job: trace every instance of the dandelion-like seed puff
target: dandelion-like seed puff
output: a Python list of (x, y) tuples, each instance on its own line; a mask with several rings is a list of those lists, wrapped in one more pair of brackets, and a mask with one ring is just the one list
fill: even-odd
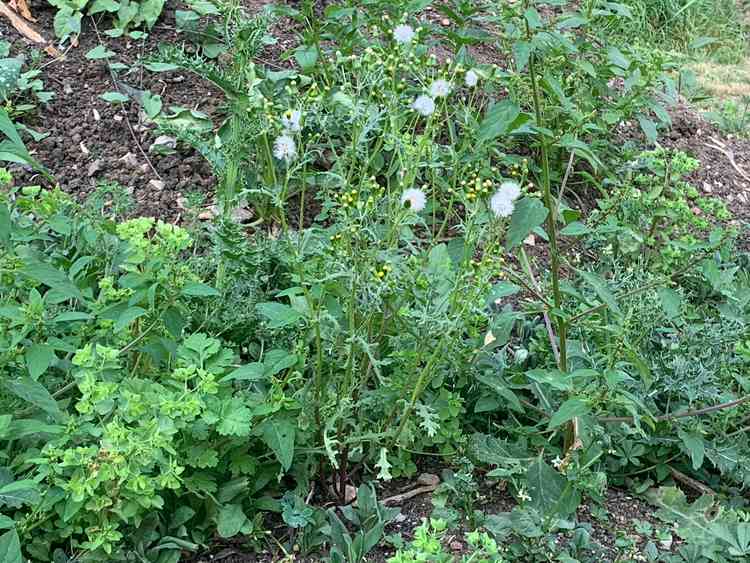
[(284, 128), (285, 132), (297, 132), (301, 131), (301, 119), (302, 115), (300, 110), (287, 110), (282, 116), (281, 121)]
[(426, 195), (421, 189), (411, 188), (404, 191), (400, 200), (402, 205), (408, 205), (409, 209), (415, 212), (420, 212), (425, 208), (427, 199)]
[(477, 85), (479, 79), (479, 75), (473, 70), (468, 70), (465, 75), (464, 83), (467, 87), (472, 88)]
[(430, 93), (433, 98), (446, 97), (451, 93), (452, 89), (452, 85), (449, 81), (442, 79), (436, 79), (430, 86)]
[(411, 26), (404, 24), (400, 24), (393, 29), (393, 36), (395, 41), (400, 44), (406, 44), (410, 43), (413, 39), (415, 35), (415, 31)]
[(428, 116), (435, 112), (435, 105), (434, 101), (431, 97), (424, 95), (419, 95), (415, 100), (412, 105), (413, 109), (423, 116)]
[(288, 135), (284, 134), (276, 138), (274, 145), (274, 156), (278, 159), (288, 162), (294, 159), (297, 153), (297, 148), (294, 139)]
[(508, 181), (502, 183), (499, 188), (491, 198), (490, 203), (490, 207), (493, 213), (499, 218), (503, 218), (511, 216), (514, 210), (515, 201), (521, 194), (520, 186), (516, 182)]

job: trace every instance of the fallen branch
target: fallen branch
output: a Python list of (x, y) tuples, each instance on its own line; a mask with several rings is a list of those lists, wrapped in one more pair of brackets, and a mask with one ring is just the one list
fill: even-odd
[(45, 45), (44, 50), (51, 56), (59, 56), (57, 49), (52, 45), (35, 29), (28, 23), (16, 12), (4, 2), (0, 1), (0, 14), (8, 19), (16, 30), (22, 35), (32, 42), (41, 45)]
[(405, 501), (416, 496), (436, 490), (438, 484), (430, 485), (419, 487), (410, 491), (389, 497), (383, 500), (382, 503), (387, 506), (400, 505)]
[[(700, 416), (722, 410), (735, 407), (750, 401), (750, 394), (739, 399), (732, 401), (695, 410), (689, 410), (674, 414), (658, 416), (653, 419), (658, 422), (696, 416)], [(625, 417), (604, 417), (598, 418), (598, 422), (609, 423), (618, 423), (622, 422), (627, 423), (635, 421), (633, 416)]]
[(681, 472), (673, 467), (669, 466), (670, 471), (672, 476), (675, 480), (679, 481), (694, 490), (705, 495), (716, 496), (716, 492), (706, 485)]

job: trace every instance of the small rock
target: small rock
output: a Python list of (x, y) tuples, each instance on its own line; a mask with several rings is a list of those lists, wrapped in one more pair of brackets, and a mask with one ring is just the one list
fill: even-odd
[(133, 153), (129, 152), (119, 159), (128, 166), (134, 168), (138, 166), (139, 162), (136, 156)]
[(81, 141), (79, 145), (79, 147), (82, 153), (87, 156), (91, 153), (90, 152), (89, 150), (83, 142)]
[(356, 500), (357, 496), (357, 490), (354, 486), (350, 485), (346, 485), (345, 488), (344, 500), (345, 504), (350, 504)]
[(145, 164), (140, 165), (139, 170), (143, 173), (147, 173), (150, 169), (148, 163), (143, 163)]
[(66, 82), (64, 85), (63, 89), (63, 93), (66, 95), (69, 95), (73, 93), (73, 90), (70, 84)]
[(254, 215), (251, 211), (245, 208), (237, 207), (232, 212), (232, 217), (234, 221), (241, 224), (246, 223), (253, 219)]
[(149, 148), (149, 153), (154, 152), (159, 150), (168, 149), (175, 149), (177, 142), (175, 138), (166, 135), (162, 135), (157, 137)]
[(450, 20), (447, 18), (443, 18), (440, 23), (441, 23), (442, 26), (446, 27), (450, 25)]
[(164, 189), (165, 185), (165, 182), (161, 180), (153, 179), (149, 181), (149, 185), (155, 189), (160, 191)]
[(452, 551), (458, 552), (463, 550), (464, 546), (462, 542), (458, 541), (453, 541), (451, 542), (450, 542), (449, 546)]
[(178, 209), (184, 211), (187, 209), (188, 201), (185, 197), (177, 197), (176, 202)]
[(113, 116), (113, 118), (116, 122), (120, 122), (123, 120), (123, 116), (119, 114), (117, 114)]
[(428, 473), (423, 473), (418, 476), (417, 482), (419, 485), (426, 486), (436, 486), (440, 483), (440, 479), (437, 475)]
[(92, 108), (92, 113), (94, 121), (100, 121), (101, 117), (99, 112), (94, 108)]
[(400, 513), (394, 518), (394, 522), (397, 523), (401, 523), (407, 520), (407, 518), (404, 514)]
[(215, 214), (213, 208), (209, 208), (202, 212), (198, 215), (198, 219), (203, 221), (212, 220), (215, 216)]
[(91, 177), (101, 170), (102, 166), (102, 163), (100, 159), (97, 159), (91, 163), (88, 167), (87, 173), (89, 178), (90, 177)]
[(525, 240), (524, 238), (524, 244), (528, 245), (529, 246), (535, 246), (535, 238), (534, 234), (530, 234)]
[(702, 185), (704, 192), (708, 193), (712, 193), (713, 191), (713, 189), (711, 185), (707, 182), (703, 182), (703, 185)]

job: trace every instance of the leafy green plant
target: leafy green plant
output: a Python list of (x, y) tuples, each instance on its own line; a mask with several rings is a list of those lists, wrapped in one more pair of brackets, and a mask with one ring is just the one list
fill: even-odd
[(109, 36), (118, 37), (124, 34), (127, 29), (142, 26), (150, 28), (155, 24), (162, 11), (165, 1), (161, 0), (48, 0), (51, 5), (57, 9), (54, 21), (55, 34), (62, 41), (72, 40), (81, 34), (81, 22), (84, 15), (112, 14), (114, 19), (112, 29), (105, 32)]

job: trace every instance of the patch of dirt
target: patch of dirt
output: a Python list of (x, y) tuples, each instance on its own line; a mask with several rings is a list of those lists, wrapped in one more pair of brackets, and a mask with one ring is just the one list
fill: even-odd
[(719, 197), (723, 200), (735, 218), (730, 222), (740, 228), (740, 242), (743, 248), (750, 245), (750, 234), (746, 225), (750, 220), (750, 139), (724, 135), (715, 127), (706, 121), (693, 109), (687, 106), (680, 106), (671, 112), (672, 128), (659, 141), (665, 146), (681, 150), (691, 155), (700, 161), (700, 167), (686, 178), (705, 195)]
[[(653, 516), (654, 509), (646, 502), (621, 490), (609, 489), (601, 508), (588, 503), (578, 508), (578, 522), (589, 526), (592, 547), (600, 555), (602, 563), (612, 563), (624, 557), (640, 553), (649, 539), (634, 528), (640, 522), (647, 522), (656, 530), (668, 527)], [(191, 563), (264, 563), (291, 561), (272, 541), (267, 549), (259, 553), (246, 553), (247, 549), (241, 542), (234, 541), (215, 545), (209, 551), (187, 559)], [(408, 500), (401, 507), (401, 513), (385, 530), (386, 535), (400, 534), (406, 544), (413, 538), (414, 531), (425, 519), (429, 518), (433, 508), (430, 494), (424, 494)], [(477, 507), (487, 515), (510, 511), (516, 505), (516, 501), (509, 493), (495, 486), (483, 493)], [(464, 532), (469, 530), (449, 530), (442, 539), (446, 550), (458, 555), (468, 552), (469, 547), (464, 542)], [(384, 563), (396, 553), (396, 549), (384, 540), (366, 556), (369, 563)], [(378, 498), (382, 499), (408, 488), (413, 488), (414, 484), (406, 480), (397, 480), (392, 483), (378, 486)], [(321, 560), (320, 554), (306, 557), (296, 557), (292, 560), (299, 563), (315, 563)], [(617, 545), (617, 539), (627, 538), (631, 547), (624, 548)], [(676, 539), (666, 551), (675, 551), (680, 545)], [(285, 533), (285, 527), (281, 525), (276, 528), (279, 533)], [(560, 544), (564, 544), (568, 539), (561, 535), (559, 539)], [(593, 512), (607, 515), (594, 517)]]
[[(66, 49), (64, 59), (45, 59), (41, 77), (46, 89), (55, 93), (55, 97), (48, 105), (39, 105), (37, 113), (23, 117), (24, 124), (50, 135), (40, 142), (27, 141), (27, 145), (37, 159), (50, 169), (63, 190), (82, 200), (100, 183), (117, 182), (131, 192), (135, 205), (134, 214), (159, 217), (165, 220), (174, 220), (180, 213), (178, 202), (189, 191), (210, 193), (214, 182), (208, 162), (192, 150), (180, 148), (178, 154), (162, 156), (148, 153), (156, 135), (153, 128), (145, 125), (136, 102), (126, 104), (127, 110), (108, 103), (98, 96), (116, 89), (104, 60), (88, 60), (84, 55), (100, 43), (90, 17), (83, 20), (83, 28), (78, 48)], [(178, 105), (213, 115), (222, 102), (221, 94), (203, 81), (185, 72), (153, 73), (137, 69), (121, 76), (121, 83), (139, 90), (148, 90), (162, 96), (164, 107)], [(173, 23), (175, 6), (171, 4), (166, 7), (161, 19), (145, 41), (101, 36), (106, 48), (116, 54), (111, 59), (131, 67), (142, 57), (155, 51), (160, 43), (182, 44), (182, 37), (166, 22)], [(34, 7), (38, 28), (51, 38), (54, 9), (45, 3)], [(0, 21), (0, 34), (14, 40), (15, 52), (28, 53), (30, 48), (4, 19)], [(16, 173), (16, 183), (33, 183), (41, 180), (27, 172)], [(100, 33), (110, 28), (105, 20), (97, 23)]]

